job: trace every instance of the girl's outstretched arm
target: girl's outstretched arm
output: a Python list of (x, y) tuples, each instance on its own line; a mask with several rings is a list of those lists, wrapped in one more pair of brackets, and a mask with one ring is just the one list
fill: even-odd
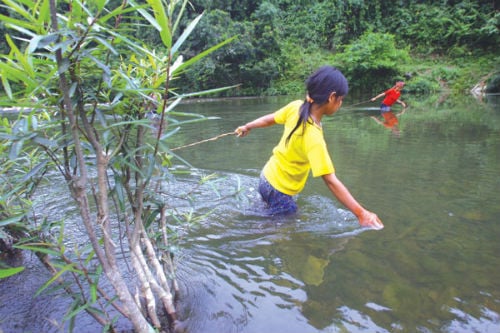
[(239, 137), (243, 137), (247, 135), (250, 131), (251, 130), (257, 128), (267, 127), (275, 124), (274, 115), (273, 113), (261, 117), (254, 120), (242, 126), (239, 126), (235, 131), (236, 135)]
[(373, 102), (379, 98), (385, 96), (385, 92), (383, 92), (378, 95), (372, 98), (371, 99), (372, 103)]
[(330, 174), (324, 175), (322, 177), (325, 183), (330, 190), (339, 201), (352, 212), (357, 216), (360, 226), (371, 228), (377, 230), (381, 230), (384, 226), (381, 221), (376, 214), (367, 210), (361, 206), (351, 194), (345, 185), (336, 177), (335, 172)]

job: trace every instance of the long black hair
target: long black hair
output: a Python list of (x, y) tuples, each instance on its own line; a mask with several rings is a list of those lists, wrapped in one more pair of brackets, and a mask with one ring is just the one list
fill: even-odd
[(287, 144), (295, 131), (302, 125), (305, 131), (306, 125), (310, 117), (310, 106), (315, 103), (321, 105), (327, 102), (330, 96), (334, 91), (337, 97), (345, 96), (348, 92), (348, 84), (347, 80), (341, 72), (341, 71), (332, 66), (322, 66), (306, 80), (306, 84), (307, 96), (300, 108), (299, 118), (294, 128), (287, 137), (286, 144)]

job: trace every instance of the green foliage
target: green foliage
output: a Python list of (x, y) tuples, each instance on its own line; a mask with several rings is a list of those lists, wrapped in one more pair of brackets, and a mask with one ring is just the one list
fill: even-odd
[[(412, 3), (406, 7), (399, 7), (396, 14), (389, 23), (391, 30), (397, 32), (398, 37), (410, 44), (417, 51), (424, 54), (437, 53), (447, 54), (451, 50), (458, 56), (465, 52), (475, 51), (477, 49), (492, 50), (498, 50), (498, 45), (500, 41), (499, 20), (499, 13), (494, 11), (490, 3), (486, 6), (474, 1), (461, 1), (454, 5), (440, 4), (416, 4)], [(456, 52), (461, 49), (460, 54)]]
[(359, 39), (345, 47), (344, 51), (336, 56), (335, 60), (339, 63), (341, 68), (349, 80), (352, 87), (371, 87), (376, 90), (383, 89), (388, 83), (400, 78), (401, 74), (400, 67), (410, 60), (408, 49), (396, 49), (395, 39), (393, 35), (370, 32), (366, 32)]
[(19, 273), (23, 271), (24, 269), (24, 267), (14, 267), (16, 268), (0, 269), (0, 279), (8, 277)]
[(329, 64), (333, 64), (332, 55), (331, 53), (313, 48), (308, 48), (304, 47), (300, 44), (293, 43), (288, 40), (279, 44), (283, 51), (279, 61), (280, 67), (280, 75), (273, 83), (266, 93), (271, 94), (292, 95), (300, 93), (304, 93), (305, 85), (305, 81), (310, 74), (320, 65)]
[[(0, 55), (0, 74), (6, 96), (0, 103), (18, 108), (27, 107), (33, 112), (13, 120), (0, 120), (0, 161), (3, 167), (0, 171), (0, 242), (19, 229), (26, 234), (16, 248), (36, 253), (53, 275), (40, 291), (61, 285), (74, 302), (65, 320), (72, 321), (79, 312), (86, 311), (105, 327), (112, 327), (113, 323), (106, 314), (116, 297), (124, 308), (124, 313), (138, 332), (151, 331), (153, 326), (160, 330), (161, 325), (156, 313), (143, 309), (133, 300), (132, 292), (143, 290), (143, 296), (153, 302), (157, 298), (170, 296), (171, 302), (163, 301), (164, 310), (172, 319), (175, 315), (172, 292), (166, 280), (175, 276), (173, 263), (167, 259), (161, 264), (156, 258), (170, 258), (167, 232), (166, 195), (158, 190), (172, 175), (169, 169), (172, 157), (168, 141), (184, 123), (209, 119), (201, 115), (175, 112), (175, 107), (184, 98), (223, 91), (231, 87), (194, 92), (174, 89), (181, 85), (180, 76), (196, 63), (233, 40), (227, 31), (212, 44), (188, 55), (180, 52), (204, 15), (198, 15), (188, 22), (181, 22), (180, 18), (186, 9), (187, 1), (148, 0), (146, 6), (130, 1), (126, 3), (113, 2), (85, 3), (80, 2), (60, 3), (56, 9), (54, 1), (5, 0), (8, 13), (0, 14), (9, 29), (6, 39), (10, 52)], [(50, 216), (40, 225), (33, 216), (31, 200), (40, 182), (54, 179), (57, 175), (67, 183), (67, 198), (73, 198), (88, 238), (71, 249), (66, 248), (65, 221), (53, 221)], [(129, 286), (118, 268), (115, 247), (118, 242), (131, 253), (133, 269), (137, 276), (137, 286)], [(161, 47), (145, 44), (131, 33), (138, 22), (150, 25), (158, 34)], [(110, 298), (97, 288), (97, 277), (101, 275), (101, 269), (116, 293)], [(110, 222), (123, 225), (126, 235), (118, 237)], [(155, 291), (149, 290), (150, 283), (155, 283)], [(74, 285), (67, 283), (69, 278), (74, 278)], [(86, 247), (85, 242), (92, 245), (91, 251)]]
[[(228, 13), (220, 10), (214, 10), (206, 13), (203, 20), (199, 24), (198, 28), (193, 32), (187, 53), (195, 53), (213, 43), (217, 43), (231, 36), (238, 36), (227, 48), (221, 49), (197, 64), (182, 76), (183, 89), (196, 91), (214, 85), (242, 85), (237, 94), (252, 95), (260, 94), (277, 75), (279, 68), (277, 61), (273, 55), (279, 54), (279, 46), (272, 25), (274, 21), (269, 13), (273, 13), (272, 7), (263, 3), (261, 12), (256, 13), (265, 19), (258, 22), (237, 22), (232, 20)], [(231, 95), (237, 91), (227, 91), (223, 94)]]
[[(369, 32), (394, 35), (394, 42), (398, 49), (403, 49), (412, 54), (433, 55), (438, 54), (456, 58), (467, 57), (484, 53), (496, 53), (500, 44), (499, 15), (490, 1), (414, 1), (400, 2), (348, 0), (318, 1), (304, 1), (288, 0), (266, 1), (244, 0), (238, 1), (220, 0), (214, 1), (194, 0), (190, 9), (191, 14), (204, 10), (206, 15), (200, 25), (204, 27), (194, 34), (187, 44), (190, 51), (195, 53), (208, 43), (221, 40), (225, 35), (239, 35), (238, 40), (230, 50), (222, 50), (194, 68), (183, 78), (186, 89), (199, 90), (218, 82), (222, 85), (241, 84), (241, 88), (224, 94), (246, 95), (251, 94), (271, 94), (295, 90), (296, 82), (285, 83), (286, 78), (292, 82), (298, 79), (294, 74), (311, 63), (313, 69), (325, 63), (322, 54), (329, 52), (333, 54), (341, 53), (347, 45), (352, 45)], [(374, 74), (382, 81), (400, 76), (399, 72), (391, 75), (384, 69), (381, 73), (367, 72), (358, 72), (354, 86), (373, 85)], [(290, 54), (303, 52), (313, 59), (304, 61), (303, 56)], [(296, 50), (290, 50), (287, 45), (297, 45)], [(375, 57), (377, 63), (384, 61)], [(373, 69), (380, 64), (371, 64)], [(362, 58), (361, 63), (368, 61)]]
[(405, 91), (410, 93), (417, 94), (426, 94), (433, 93), (440, 90), (440, 87), (437, 81), (436, 81), (431, 78), (421, 77), (420, 76), (414, 78), (408, 83), (405, 86)]
[(390, 7), (379, 1), (339, 0), (332, 1), (314, 1), (310, 2), (305, 5), (295, 1), (289, 2), (282, 6), (285, 10), (284, 16), (284, 35), (296, 42), (300, 42), (303, 46), (308, 47), (316, 46), (317, 47), (335, 51), (338, 47), (349, 42), (363, 34), (366, 30), (382, 28), (382, 13), (386, 13)]
[[(457, 59), (473, 56), (498, 53), (500, 42), (500, 13), (491, 1), (413, 1), (400, 2), (349, 0), (320, 1), (274, 0), (261, 1), (249, 0), (193, 0), (184, 9), (192, 19), (204, 12), (203, 18), (184, 43), (183, 56), (188, 58), (231, 36), (238, 36), (238, 40), (195, 65), (190, 67), (190, 71), (181, 76), (182, 83), (179, 88), (189, 91), (205, 90), (214, 86), (241, 85), (239, 90), (226, 91), (218, 95), (247, 95), (266, 94), (290, 90), (278, 88), (289, 84), (283, 81), (290, 73), (291, 68), (302, 68), (304, 64), (300, 56), (287, 55), (287, 45), (298, 45), (298, 49), (291, 52), (306, 52), (315, 59), (314, 53), (340, 53), (348, 45), (352, 45), (368, 32), (393, 35), (398, 49), (406, 49), (414, 55), (434, 56), (439, 55)], [(157, 25), (145, 22), (134, 12), (129, 12), (120, 19), (134, 25), (133, 30), (127, 32), (130, 37), (160, 51), (166, 46), (164, 32), (156, 33)], [(5, 14), (0, 24), (0, 33), (5, 22), (17, 22), (22, 13), (9, 13), (0, 7), (0, 14)], [(357, 78), (353, 85), (371, 84), (374, 72), (368, 72)], [(16, 91), (26, 83), (20, 80), (10, 82), (11, 90)], [(177, 22), (178, 28), (188, 27), (189, 21), (182, 19)], [(180, 36), (180, 29), (173, 29), (172, 36)], [(314, 69), (324, 63), (312, 61)], [(380, 74), (383, 81), (389, 76), (386, 72)], [(297, 80), (293, 73), (289, 80)], [(21, 77), (22, 65), (17, 75)], [(7, 40), (0, 47), (8, 45)]]

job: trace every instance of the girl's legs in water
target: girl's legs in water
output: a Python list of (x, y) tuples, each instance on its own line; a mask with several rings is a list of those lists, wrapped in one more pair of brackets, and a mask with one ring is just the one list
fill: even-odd
[(267, 213), (270, 215), (281, 215), (292, 214), (297, 211), (297, 206), (292, 196), (282, 193), (277, 190), (267, 181), (263, 175), (261, 175), (259, 185), (259, 192), (262, 198), (267, 205)]

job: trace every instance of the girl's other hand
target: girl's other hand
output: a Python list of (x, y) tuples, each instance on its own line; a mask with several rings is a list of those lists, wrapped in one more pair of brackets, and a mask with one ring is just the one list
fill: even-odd
[(359, 219), (359, 223), (362, 227), (374, 229), (372, 230), (380, 230), (384, 228), (383, 224), (376, 214), (367, 210), (365, 210), (358, 219)]

